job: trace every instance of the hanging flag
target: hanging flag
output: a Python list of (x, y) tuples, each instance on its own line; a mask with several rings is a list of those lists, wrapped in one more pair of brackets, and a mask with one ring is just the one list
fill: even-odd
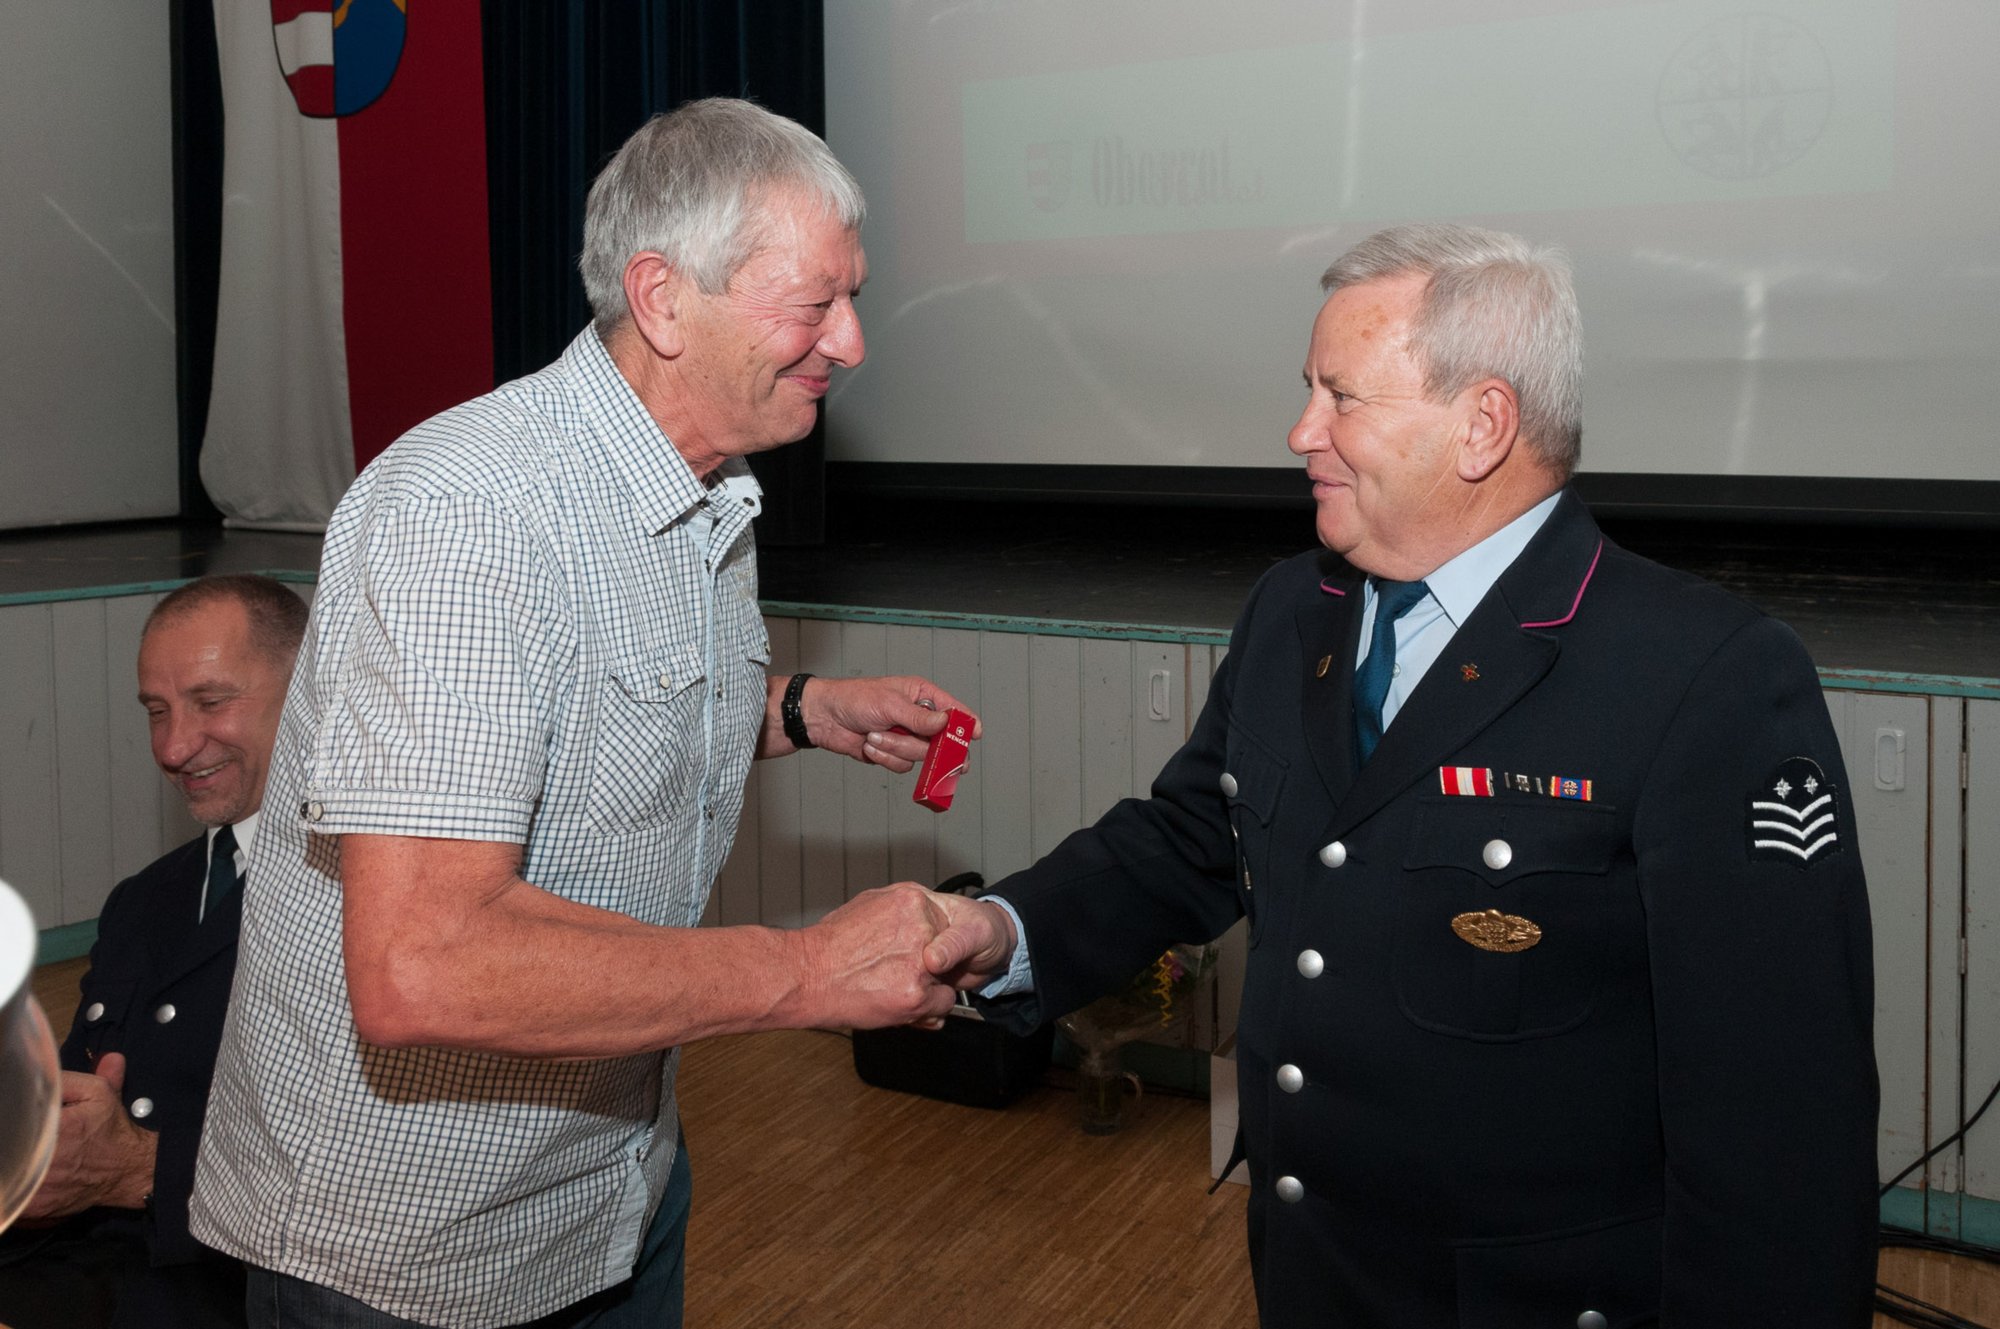
[(233, 524), (320, 528), (359, 468), (419, 420), (492, 387), (492, 334), (479, 5), (418, 0), (214, 0), (224, 106), (223, 226), (214, 370), (200, 472), (210, 496)]

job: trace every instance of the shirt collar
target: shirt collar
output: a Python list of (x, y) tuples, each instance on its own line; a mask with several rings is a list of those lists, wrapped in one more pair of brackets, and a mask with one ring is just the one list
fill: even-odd
[(1504, 571), (1512, 564), (1550, 515), (1562, 494), (1557, 491), (1497, 531), (1447, 562), (1424, 578), (1431, 593), (1455, 628), (1462, 625)]
[[(261, 815), (260, 811), (251, 813), (238, 822), (232, 824), (232, 830), (236, 843), (238, 853), (244, 863), (248, 863)], [(215, 836), (219, 830), (216, 826), (207, 829), (207, 841), (208, 851), (212, 855)]]
[(761, 490), (743, 458), (731, 458), (717, 470), (717, 482), (712, 488), (695, 475), (614, 363), (593, 325), (580, 332), (561, 357), (565, 368), (581, 383), (583, 406), (593, 420), (597, 445), (625, 482), (648, 534), (658, 534), (709, 500), (724, 497), (730, 508), (743, 508), (750, 517), (760, 510)]

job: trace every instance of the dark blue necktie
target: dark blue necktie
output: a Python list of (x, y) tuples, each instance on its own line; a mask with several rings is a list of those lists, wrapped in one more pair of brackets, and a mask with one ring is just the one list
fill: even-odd
[(1365, 765), (1382, 736), (1382, 708), (1393, 673), (1395, 658), (1395, 622), (1429, 594), (1425, 581), (1399, 582), (1376, 579), (1377, 598), (1369, 652), (1355, 673), (1354, 698), (1356, 746), (1360, 763)]
[(218, 830), (213, 842), (208, 872), (203, 918), (210, 917), (217, 906), (237, 885), (240, 879), (235, 867), (236, 840), (231, 826), (225, 825)]

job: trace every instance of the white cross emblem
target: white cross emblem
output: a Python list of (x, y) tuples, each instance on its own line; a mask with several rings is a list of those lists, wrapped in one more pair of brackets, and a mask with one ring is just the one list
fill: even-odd
[(1788, 797), (1792, 787), (1789, 782), (1781, 778), (1774, 786), (1774, 790), (1781, 799)]
[(1804, 783), (1804, 787), (1809, 794), (1816, 792), (1819, 786), (1818, 780), (1814, 777), (1809, 776)]

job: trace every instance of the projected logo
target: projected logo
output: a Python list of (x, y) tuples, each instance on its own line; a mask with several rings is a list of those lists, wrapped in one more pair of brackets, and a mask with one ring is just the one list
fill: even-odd
[(1689, 167), (1723, 180), (1747, 180), (1773, 175), (1803, 157), (1814, 146), (1826, 125), (1832, 97), (1832, 73), (1824, 48), (1806, 28), (1786, 17), (1752, 14), (1722, 19), (1705, 26), (1679, 48), (1663, 72), (1655, 99), (1665, 140)]
[(1036, 207), (1044, 211), (1055, 211), (1063, 207), (1071, 193), (1070, 143), (1066, 141), (1030, 143), (1026, 150), (1026, 181), (1029, 197)]
[(280, 69), (302, 115), (318, 118), (345, 116), (360, 111), (377, 100), (393, 81), (404, 45), (407, 0), (270, 0), (275, 51)]

